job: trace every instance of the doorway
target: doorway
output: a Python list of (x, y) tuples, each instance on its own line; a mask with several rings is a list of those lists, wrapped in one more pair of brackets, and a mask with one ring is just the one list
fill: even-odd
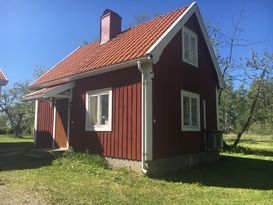
[(68, 105), (69, 107), (68, 99), (61, 99), (55, 101), (56, 116), (55, 121), (56, 125), (55, 123), (55, 147), (58, 148), (67, 148), (68, 146), (68, 132), (67, 134), (68, 128), (68, 114), (69, 110)]

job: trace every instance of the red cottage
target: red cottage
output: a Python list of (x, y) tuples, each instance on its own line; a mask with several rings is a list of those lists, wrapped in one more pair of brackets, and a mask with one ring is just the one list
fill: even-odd
[(72, 149), (76, 151), (84, 151), (105, 156), (110, 162), (142, 168), (144, 173), (160, 174), (195, 165), (203, 161), (213, 162), (219, 158), (219, 141), (216, 134), (218, 129), (217, 106), (217, 97), (219, 89), (223, 88), (224, 84), (214, 52), (197, 5), (194, 3), (190, 5), (136, 26), (124, 31), (121, 30), (121, 17), (112, 10), (106, 9), (100, 19), (100, 41), (92, 43), (78, 48), (30, 85), (35, 91), (24, 98), (28, 100), (36, 100), (35, 131), (35, 146), (40, 147)]

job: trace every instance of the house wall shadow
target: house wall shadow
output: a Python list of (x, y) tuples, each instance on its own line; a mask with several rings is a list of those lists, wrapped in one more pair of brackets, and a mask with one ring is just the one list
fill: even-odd
[(14, 143), (0, 143), (0, 171), (19, 170), (41, 168), (39, 167), (50, 165), (53, 158), (51, 154), (47, 152), (35, 149), (33, 149), (33, 142), (16, 142)]
[(212, 165), (205, 165), (197, 168), (187, 169), (175, 174), (157, 178), (158, 179), (162, 179), (171, 182), (195, 183), (199, 183), (205, 186), (211, 186), (231, 188), (242, 188), (262, 190), (273, 190), (273, 179), (272, 175), (273, 171), (273, 161), (256, 159), (252, 159), (240, 157), (225, 156), (221, 156), (220, 162)]

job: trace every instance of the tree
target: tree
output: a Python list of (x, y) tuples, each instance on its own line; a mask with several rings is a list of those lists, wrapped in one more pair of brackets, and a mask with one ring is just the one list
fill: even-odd
[(46, 66), (38, 65), (40, 66), (36, 66), (36, 68), (33, 73), (33, 75), (34, 79), (36, 79), (43, 75), (48, 69)]
[[(264, 99), (269, 101), (273, 99), (267, 97), (267, 92), (273, 92), (266, 89), (269, 80), (272, 79), (273, 69), (273, 53), (271, 54), (265, 51), (262, 57), (260, 58), (257, 52), (253, 51), (252, 52), (251, 58), (247, 59), (246, 66), (247, 70), (245, 74), (252, 80), (252, 84), (249, 89), (248, 98), (248, 107), (246, 115), (245, 113), (245, 118), (241, 130), (237, 134), (236, 140), (234, 141), (233, 146), (237, 146), (240, 141), (242, 134), (247, 131), (253, 123), (267, 117), (267, 112), (258, 112), (262, 109), (264, 109), (263, 105)], [(271, 98), (271, 93), (270, 96)], [(260, 104), (260, 109), (259, 107)]]
[[(247, 40), (242, 37), (245, 31), (241, 26), (244, 11), (244, 7), (242, 7), (238, 20), (233, 22), (233, 29), (230, 35), (222, 33), (218, 27), (207, 24), (207, 29), (216, 54), (217, 58), (226, 86), (226, 90), (220, 90), (218, 102), (219, 102), (219, 117), (221, 129), (225, 132), (234, 132), (238, 134), (233, 144), (234, 147), (239, 143), (242, 135), (249, 130), (252, 124), (256, 122), (261, 122), (269, 116), (273, 119), (272, 110), (273, 108), (269, 106), (273, 99), (267, 96), (269, 96), (268, 92), (265, 92), (265, 82), (268, 82), (267, 78), (270, 76), (267, 71), (264, 73), (262, 68), (269, 67), (270, 61), (270, 54), (265, 52), (264, 56), (260, 59), (258, 58), (258, 54), (253, 51), (251, 57), (244, 59), (239, 56), (234, 56), (234, 50), (244, 47), (248, 47), (255, 44), (260, 43)], [(230, 147), (224, 141), (224, 148)], [(270, 83), (267, 83), (267, 89), (270, 89)], [(236, 84), (237, 89), (234, 89), (234, 84)], [(223, 48), (225, 52), (220, 52)], [(241, 86), (237, 87), (238, 83)]]
[(13, 129), (16, 137), (20, 137), (22, 134), (23, 129), (30, 126), (29, 124), (31, 123), (33, 124), (34, 109), (34, 105), (33, 102), (30, 102), (22, 101), (22, 97), (28, 93), (29, 92), (28, 87), (28, 82), (24, 82), (26, 83), (16, 83), (13, 87), (8, 90), (5, 90), (0, 98), (0, 112), (3, 112), (6, 116), (10, 125)]

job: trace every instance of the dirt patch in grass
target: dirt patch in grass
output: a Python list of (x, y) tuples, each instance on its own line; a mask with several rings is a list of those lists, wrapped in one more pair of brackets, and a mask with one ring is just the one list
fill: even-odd
[(49, 204), (40, 196), (32, 192), (28, 191), (17, 185), (18, 186), (9, 185), (2, 182), (0, 182), (0, 197), (1, 201), (0, 204), (3, 205), (14, 205), (18, 204), (23, 205), (27, 204), (30, 205), (44, 205)]

